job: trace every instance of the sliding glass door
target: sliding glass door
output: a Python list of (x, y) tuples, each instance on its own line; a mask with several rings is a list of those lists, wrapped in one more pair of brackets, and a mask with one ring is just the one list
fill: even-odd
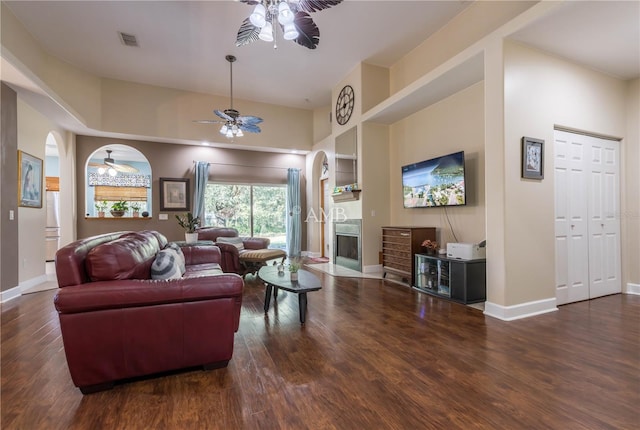
[(286, 187), (282, 185), (265, 185), (223, 184), (211, 183), (207, 185), (205, 196), (205, 225), (208, 226), (237, 228), (240, 236), (264, 237), (270, 239), (272, 248), (285, 248), (286, 226), (285, 222), (286, 206)]

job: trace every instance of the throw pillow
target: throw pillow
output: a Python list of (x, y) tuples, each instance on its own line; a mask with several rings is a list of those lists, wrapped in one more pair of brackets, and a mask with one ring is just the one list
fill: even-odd
[(172, 249), (163, 249), (158, 252), (154, 261), (151, 267), (151, 278), (155, 280), (172, 279), (178, 279), (182, 277), (178, 262), (178, 254)]
[(245, 250), (244, 245), (242, 239), (239, 237), (218, 237), (216, 242), (222, 243), (226, 243), (234, 245), (238, 250), (238, 251)]
[(175, 251), (176, 253), (178, 258), (178, 262), (182, 276), (186, 271), (186, 269), (184, 253), (179, 245), (173, 242), (171, 242), (167, 244), (167, 246), (163, 249), (171, 249)]

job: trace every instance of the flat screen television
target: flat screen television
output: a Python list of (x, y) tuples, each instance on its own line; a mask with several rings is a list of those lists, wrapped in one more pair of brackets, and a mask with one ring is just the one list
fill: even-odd
[(455, 153), (403, 166), (402, 171), (403, 204), (405, 208), (418, 208), (466, 205), (465, 175), (464, 152), (460, 151)]

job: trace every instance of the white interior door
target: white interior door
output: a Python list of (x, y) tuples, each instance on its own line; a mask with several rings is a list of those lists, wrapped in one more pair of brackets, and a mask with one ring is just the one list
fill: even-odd
[(555, 136), (555, 203), (556, 259), (556, 287), (558, 304), (568, 303), (589, 299), (589, 271), (587, 205), (587, 176), (584, 170), (586, 149), (582, 141), (577, 141), (568, 133), (556, 131)]
[(564, 304), (596, 297), (621, 291), (620, 272), (620, 248), (619, 239), (620, 225), (617, 216), (619, 212), (619, 166), (618, 143), (598, 138), (555, 130), (554, 149), (555, 186), (556, 293), (558, 304)]
[(619, 216), (620, 212), (619, 195), (619, 158), (617, 142), (585, 136), (590, 142), (590, 171), (589, 220), (589, 262), (590, 298), (621, 292), (620, 265), (620, 227)]

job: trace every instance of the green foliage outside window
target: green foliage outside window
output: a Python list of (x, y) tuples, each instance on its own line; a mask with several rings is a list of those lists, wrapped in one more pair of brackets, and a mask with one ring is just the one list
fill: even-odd
[(235, 184), (208, 184), (205, 193), (205, 226), (229, 227), (236, 228), (241, 236), (267, 237), (271, 239), (271, 247), (285, 248), (285, 234), (286, 188), (281, 186), (242, 185)]

